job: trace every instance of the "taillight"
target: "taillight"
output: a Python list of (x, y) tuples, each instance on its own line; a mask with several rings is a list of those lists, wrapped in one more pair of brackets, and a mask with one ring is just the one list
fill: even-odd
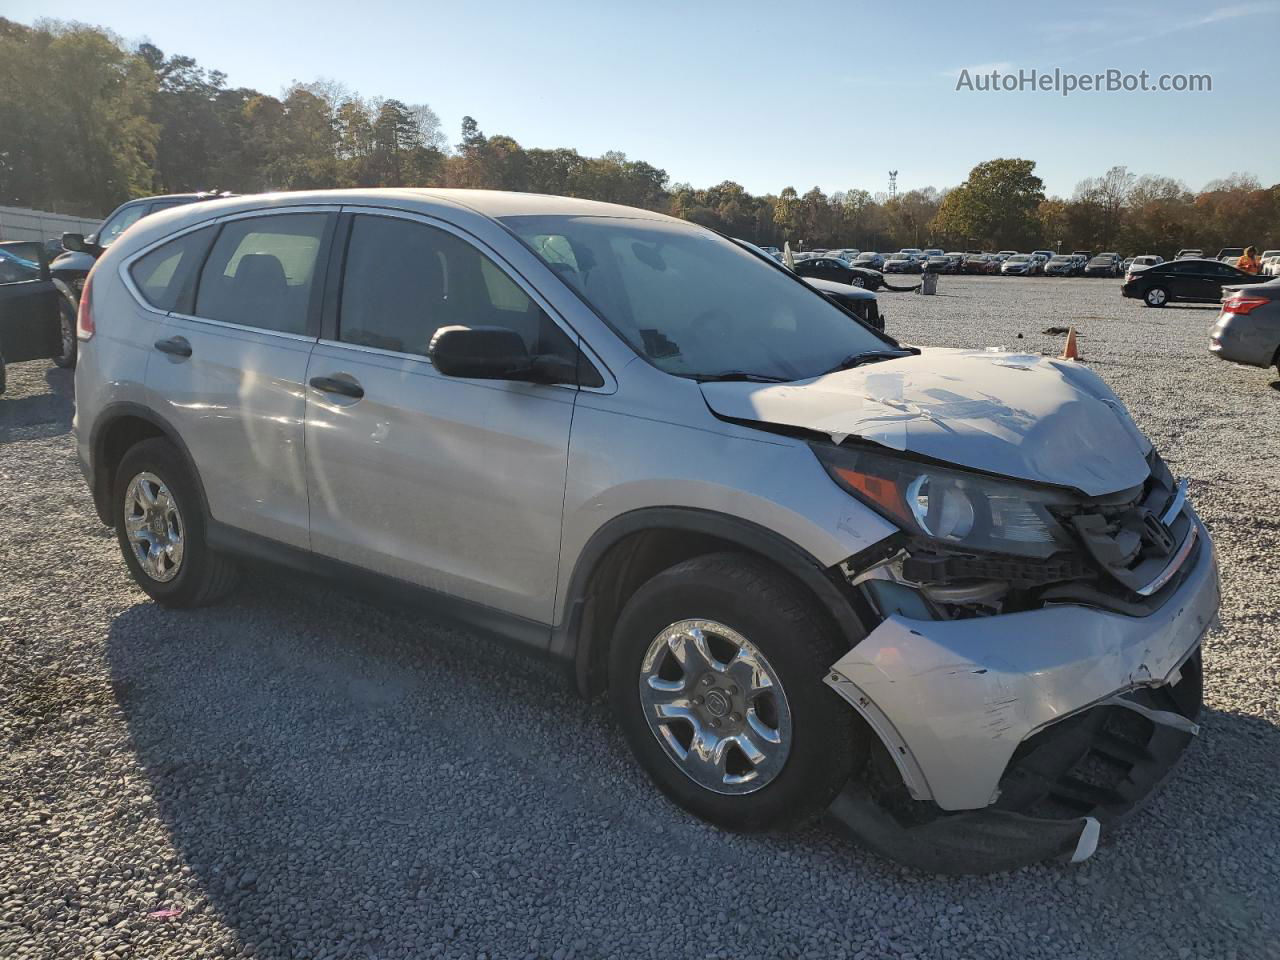
[(1231, 296), (1223, 301), (1222, 308), (1222, 313), (1230, 313), (1238, 315), (1246, 315), (1258, 308), (1266, 305), (1272, 301), (1265, 298), (1240, 296)]
[(92, 270), (85, 281), (80, 296), (77, 317), (77, 338), (82, 341), (87, 341), (95, 334), (95, 328), (91, 305), (92, 289)]

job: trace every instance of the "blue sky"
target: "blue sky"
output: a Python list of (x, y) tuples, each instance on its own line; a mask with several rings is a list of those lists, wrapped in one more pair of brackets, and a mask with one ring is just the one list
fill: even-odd
[[(431, 104), (453, 142), (463, 115), (476, 116), (484, 133), (507, 133), (526, 146), (569, 146), (591, 155), (614, 149), (664, 168), (676, 180), (703, 186), (732, 178), (757, 194), (785, 187), (884, 190), (889, 169), (899, 170), (899, 189), (954, 185), (975, 163), (1001, 155), (1032, 158), (1050, 193), (1069, 194), (1078, 180), (1116, 165), (1179, 177), (1193, 189), (1236, 171), (1255, 173), (1267, 185), (1280, 181), (1280, 126), (1273, 121), (1280, 2), (1057, 3), (762, 3), (586, 2), (391, 3), (384, 0), (315, 0), (301, 5), (223, 0), (216, 4), (0, 0), (0, 14), (25, 23), (47, 16), (107, 26), (129, 41), (146, 40), (227, 72), (230, 83), (277, 93), (292, 81), (331, 77), (362, 93)], [(1210, 93), (957, 93), (959, 69), (1051, 70), (1211, 74)]]

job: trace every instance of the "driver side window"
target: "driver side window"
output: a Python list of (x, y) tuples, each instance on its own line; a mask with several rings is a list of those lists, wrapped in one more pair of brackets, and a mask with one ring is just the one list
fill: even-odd
[(443, 325), (494, 326), (516, 331), (524, 340), (530, 354), (554, 355), (575, 363), (577, 347), (528, 294), (500, 266), (464, 240), (444, 230), (401, 218), (361, 214), (354, 217), (347, 249), (339, 311), (339, 341), (426, 357), (434, 332)]

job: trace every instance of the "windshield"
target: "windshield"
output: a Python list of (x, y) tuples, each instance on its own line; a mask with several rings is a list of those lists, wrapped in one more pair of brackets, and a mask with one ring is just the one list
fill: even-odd
[(532, 250), (591, 306), (634, 350), (660, 369), (679, 376), (702, 377), (739, 373), (771, 379), (792, 380), (817, 376), (857, 353), (885, 350), (890, 345), (817, 292), (725, 238), (695, 226), (644, 219), (562, 216), (517, 216), (502, 219)]
[(1055, 255), (1052, 259), (1052, 261), (1057, 262), (1068, 262), (1074, 259), (1072, 256), (1066, 255)]
[(1025, 255), (1016, 255), (1009, 258), (1009, 263), (1017, 263), (1028, 262), (1031, 258)]

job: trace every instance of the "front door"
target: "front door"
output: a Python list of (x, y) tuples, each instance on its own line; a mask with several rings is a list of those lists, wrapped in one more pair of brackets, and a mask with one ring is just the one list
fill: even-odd
[(20, 257), (8, 250), (0, 250), (0, 356), (10, 363), (57, 357), (61, 352), (61, 344), (58, 293), (39, 263)]
[(355, 214), (338, 231), (348, 236), (335, 317), (326, 316), (326, 336), (313, 351), (308, 372), (306, 451), (313, 551), (540, 624), (551, 623), (557, 573), (568, 442), (577, 387), (444, 377), (426, 357), (433, 333), (442, 325), (499, 326), (519, 331), (532, 353), (575, 353), (575, 340), (550, 318), (530, 290), (514, 280), (496, 260), (443, 223), (409, 215)]

